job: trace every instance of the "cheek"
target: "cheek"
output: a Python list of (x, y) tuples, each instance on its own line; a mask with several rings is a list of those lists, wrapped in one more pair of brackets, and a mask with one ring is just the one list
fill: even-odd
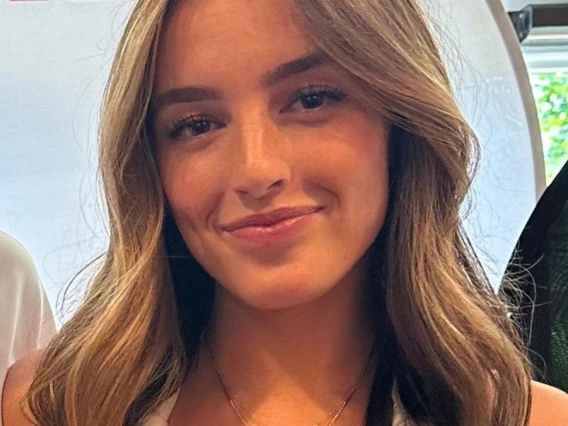
[(349, 198), (361, 197), (366, 205), (370, 200), (379, 198), (383, 200), (388, 188), (388, 131), (386, 125), (372, 123), (362, 121), (349, 127), (337, 129), (333, 133), (321, 138), (322, 143), (312, 147), (310, 159), (304, 166), (304, 170), (313, 176), (313, 180), (317, 182), (323, 187), (327, 187), (330, 191), (338, 193)]
[(160, 178), (165, 195), (180, 228), (186, 228), (195, 229), (197, 222), (205, 220), (212, 211), (215, 205), (216, 195), (220, 192), (215, 188), (221, 180), (217, 170), (206, 163), (197, 161), (192, 157), (184, 154), (175, 149), (160, 149), (158, 153), (158, 165)]
[(311, 175), (308, 180), (315, 184), (314, 190), (316, 193), (323, 189), (332, 205), (336, 207), (330, 210), (333, 219), (332, 239), (337, 240), (349, 253), (357, 253), (367, 248), (376, 237), (383, 225), (389, 203), (388, 190), (389, 186), (388, 163), (388, 130), (386, 126), (378, 126), (371, 122), (365, 121), (356, 126), (339, 129), (323, 141), (314, 154), (310, 163), (305, 165), (304, 170)]

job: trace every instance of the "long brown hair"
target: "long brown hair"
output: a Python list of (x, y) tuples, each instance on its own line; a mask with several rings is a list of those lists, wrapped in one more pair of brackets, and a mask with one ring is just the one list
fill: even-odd
[[(391, 122), (391, 202), (386, 223), (370, 252), (371, 279), (367, 288), (381, 326), (381, 358), (368, 405), (366, 425), (391, 425), (393, 408), (392, 391), (412, 422), (423, 425), (481, 426), (517, 426), (527, 424), (530, 401), (530, 370), (513, 325), (508, 318), (505, 305), (495, 295), (462, 229), (460, 207), (470, 186), (477, 159), (477, 138), (457, 107), (440, 53), (417, 0), (294, 0), (297, 18), (318, 48), (357, 79), (360, 98)], [(199, 336), (210, 314), (213, 297), (211, 278), (190, 255), (165, 205), (155, 162), (149, 128), (149, 115), (157, 45), (161, 30), (176, 1), (142, 0), (135, 7), (117, 51), (105, 97), (100, 133), (100, 166), (110, 225), (110, 243), (103, 265), (90, 285), (85, 301), (46, 350), (26, 400), (40, 426), (139, 425), (181, 386), (185, 373), (195, 359)]]

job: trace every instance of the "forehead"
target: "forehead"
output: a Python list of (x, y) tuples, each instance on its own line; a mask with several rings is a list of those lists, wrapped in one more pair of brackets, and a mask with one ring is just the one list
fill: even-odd
[(214, 85), (217, 78), (225, 81), (233, 76), (245, 77), (258, 77), (279, 64), (299, 57), (314, 50), (315, 46), (299, 26), (294, 15), (294, 8), (292, 0), (184, 0), (178, 4), (167, 21), (160, 39), (157, 62), (157, 75), (156, 82), (158, 90), (163, 90), (189, 82), (199, 83), (200, 79)]

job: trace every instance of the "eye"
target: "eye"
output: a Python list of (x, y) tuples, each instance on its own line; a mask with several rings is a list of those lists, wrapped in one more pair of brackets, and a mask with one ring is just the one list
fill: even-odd
[(329, 86), (319, 85), (311, 85), (303, 89), (297, 91), (294, 96), (294, 102), (291, 103), (289, 107), (299, 103), (303, 110), (318, 110), (326, 108), (326, 100), (329, 105), (327, 106), (331, 106), (344, 100), (348, 96), (338, 89)]
[(190, 138), (194, 138), (205, 135), (214, 127), (218, 125), (204, 116), (198, 116), (191, 115), (175, 121), (170, 127), (170, 129), (167, 134), (168, 138), (176, 140)]
[[(294, 100), (286, 107), (289, 109), (298, 104), (300, 105), (300, 111), (319, 111), (330, 107), (346, 99), (347, 95), (340, 90), (329, 86), (321, 85), (310, 85), (295, 92), (292, 98)], [(201, 116), (189, 115), (175, 121), (168, 129), (167, 136), (171, 140), (194, 139), (205, 135), (211, 131), (223, 127), (222, 124), (212, 121), (206, 116)]]

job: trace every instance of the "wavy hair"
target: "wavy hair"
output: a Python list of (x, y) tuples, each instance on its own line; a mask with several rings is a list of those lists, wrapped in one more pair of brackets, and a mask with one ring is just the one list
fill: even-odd
[[(462, 228), (460, 208), (469, 189), (477, 161), (478, 141), (455, 102), (447, 73), (427, 18), (415, 0), (293, 0), (299, 22), (320, 50), (356, 79), (359, 97), (391, 122), (390, 203), (386, 222), (369, 255), (372, 274), (367, 287), (381, 330), (380, 369), (376, 373), (366, 416), (366, 426), (392, 425), (394, 393), (411, 422), (422, 425), (481, 426), (526, 426), (530, 404), (530, 369), (514, 324), (508, 318), (506, 305), (496, 296)], [(213, 282), (188, 251), (166, 206), (157, 170), (149, 125), (156, 53), (162, 27), (178, 1), (140, 0), (135, 6), (117, 51), (104, 99), (100, 131), (100, 167), (110, 226), (110, 243), (102, 264), (76, 313), (46, 349), (26, 398), (32, 413), (40, 426), (141, 426), (152, 412), (179, 388), (196, 357), (200, 335), (212, 312)]]

